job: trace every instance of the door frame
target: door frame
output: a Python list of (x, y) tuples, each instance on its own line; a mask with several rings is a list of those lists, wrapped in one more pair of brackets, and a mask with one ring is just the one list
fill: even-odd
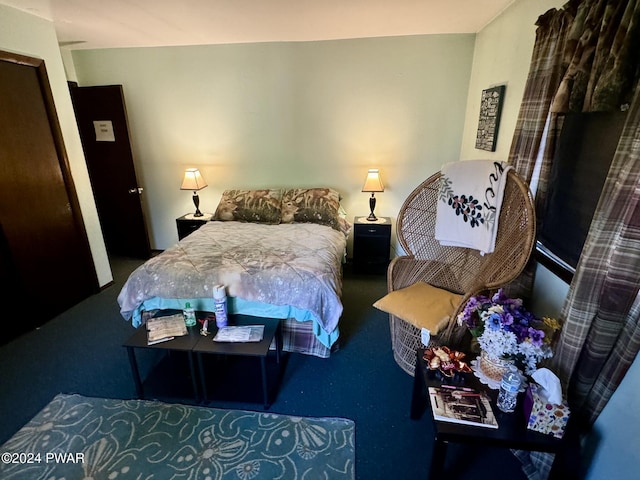
[(71, 170), (62, 132), (59, 122), (54, 100), (44, 60), (39, 58), (19, 54), (0, 50), (0, 62), (6, 62), (31, 67), (35, 70), (43, 100), (49, 125), (52, 133), (53, 141), (62, 175), (69, 200), (72, 217), (80, 235), (83, 248), (78, 254), (83, 257), (79, 260), (91, 266), (89, 273), (92, 281), (91, 290), (95, 293), (99, 292), (99, 284), (94, 262), (92, 256), (86, 228), (81, 213), (81, 209)]

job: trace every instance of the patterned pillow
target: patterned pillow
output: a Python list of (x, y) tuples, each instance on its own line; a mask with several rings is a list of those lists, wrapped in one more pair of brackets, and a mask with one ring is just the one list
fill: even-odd
[(214, 216), (214, 220), (227, 221), (239, 221), (272, 224), (276, 224), (280, 223), (281, 215), (281, 205), (282, 191), (266, 189), (262, 190), (243, 190), (235, 189), (224, 191), (221, 199)]
[(282, 197), (282, 223), (316, 223), (330, 226), (337, 230), (340, 230), (339, 217), (339, 196), (338, 192), (330, 188), (312, 188), (306, 189), (298, 188), (284, 190)]
[(343, 217), (339, 215), (338, 220), (338, 230), (342, 232), (345, 236), (346, 237), (348, 237), (352, 229), (353, 225)]

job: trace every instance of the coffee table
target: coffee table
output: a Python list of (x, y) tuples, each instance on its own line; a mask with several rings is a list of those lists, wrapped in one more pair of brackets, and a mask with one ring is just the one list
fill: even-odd
[[(258, 325), (264, 325), (264, 334), (262, 340), (258, 342), (217, 342), (212, 340), (218, 330), (214, 325), (209, 336), (200, 338), (191, 350), (197, 357), (202, 392), (204, 401), (208, 401), (208, 377), (216, 376), (219, 372), (215, 371), (211, 372), (204, 367), (203, 356), (212, 355), (228, 357), (240, 356), (245, 357), (255, 357), (259, 359), (260, 365), (263, 403), (266, 410), (270, 407), (269, 382), (267, 371), (267, 358), (270, 346), (275, 338), (275, 354), (278, 367), (278, 377), (281, 373), (282, 364), (281, 359), (283, 342), (281, 320), (273, 318), (263, 318), (244, 315), (229, 315), (229, 325), (237, 326)], [(239, 375), (234, 381), (241, 382), (245, 380)]]
[[(137, 397), (141, 399), (145, 398), (143, 382), (140, 375), (138, 364), (135, 352), (136, 349), (148, 349), (162, 351), (168, 354), (172, 352), (182, 352), (187, 356), (189, 365), (189, 371), (184, 373), (190, 374), (194, 399), (198, 397), (198, 389), (193, 358), (191, 351), (201, 337), (199, 333), (200, 326), (188, 327), (188, 335), (177, 337), (171, 340), (150, 345), (148, 346), (146, 325), (142, 325), (135, 330), (134, 334), (122, 345), (126, 348), (135, 385)], [(174, 310), (166, 313), (176, 313)]]
[(560, 453), (564, 447), (564, 438), (560, 439), (527, 429), (527, 423), (524, 417), (521, 393), (515, 412), (511, 413), (503, 413), (496, 406), (497, 391), (489, 389), (486, 385), (481, 384), (477, 378), (471, 374), (466, 375), (464, 386), (487, 392), (491, 400), (491, 405), (500, 428), (494, 429), (465, 425), (435, 420), (431, 410), (428, 390), (429, 386), (436, 387), (441, 385), (442, 381), (437, 378), (434, 372), (430, 371), (423, 357), (424, 349), (418, 349), (411, 405), (411, 418), (415, 420), (420, 419), (426, 410), (433, 424), (434, 433), (431, 465), (429, 475), (430, 480), (443, 478), (443, 471), (448, 443), (464, 443), (521, 450)]

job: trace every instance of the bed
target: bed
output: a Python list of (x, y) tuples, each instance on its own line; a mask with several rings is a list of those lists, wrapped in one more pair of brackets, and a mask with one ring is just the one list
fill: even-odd
[(346, 239), (351, 226), (340, 214), (339, 197), (335, 190), (314, 188), (278, 190), (225, 190), (212, 220), (165, 251), (149, 260), (132, 272), (118, 296), (121, 315), (137, 327), (160, 309), (183, 309), (187, 301), (198, 311), (214, 312), (213, 287), (220, 284), (226, 287), (228, 312), (283, 319), (284, 350), (327, 358), (338, 343), (339, 333), (338, 325), (342, 312), (342, 265), (345, 255)]

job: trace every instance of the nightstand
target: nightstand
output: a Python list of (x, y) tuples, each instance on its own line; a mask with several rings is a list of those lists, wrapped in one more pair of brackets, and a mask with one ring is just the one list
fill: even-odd
[(390, 256), (391, 224), (391, 218), (387, 217), (378, 217), (377, 221), (368, 221), (366, 217), (355, 217), (354, 224), (353, 261), (354, 267), (354, 271), (360, 273), (376, 273), (381, 274), (385, 273), (388, 265)]
[(179, 240), (180, 240), (201, 227), (203, 225), (212, 219), (212, 214), (208, 214), (204, 213), (202, 217), (195, 217), (194, 214), (187, 214), (180, 217), (176, 219), (176, 222)]

